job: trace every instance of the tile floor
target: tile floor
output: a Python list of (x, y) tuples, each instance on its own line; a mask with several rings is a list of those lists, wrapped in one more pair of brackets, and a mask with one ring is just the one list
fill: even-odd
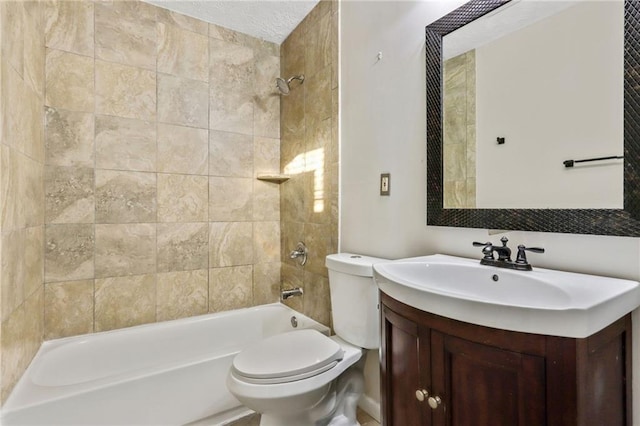
[[(228, 424), (227, 426), (259, 426), (260, 418), (260, 414), (253, 414)], [(365, 412), (359, 409), (358, 410), (357, 415), (357, 419), (361, 426), (380, 426), (380, 424), (374, 419)]]

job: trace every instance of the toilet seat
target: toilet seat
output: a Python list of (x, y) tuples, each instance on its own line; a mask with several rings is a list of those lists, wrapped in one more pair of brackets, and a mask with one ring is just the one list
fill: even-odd
[(232, 373), (248, 383), (261, 384), (275, 384), (292, 382), (304, 379), (326, 372), (337, 365), (344, 355), (344, 351), (338, 343), (313, 329), (288, 332), (269, 337), (245, 349), (234, 358), (232, 366)]

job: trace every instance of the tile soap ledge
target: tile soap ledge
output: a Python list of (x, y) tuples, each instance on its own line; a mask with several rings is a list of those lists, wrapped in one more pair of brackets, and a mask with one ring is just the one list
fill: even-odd
[(258, 180), (266, 181), (278, 184), (280, 184), (290, 179), (291, 176), (286, 174), (258, 174), (257, 177)]

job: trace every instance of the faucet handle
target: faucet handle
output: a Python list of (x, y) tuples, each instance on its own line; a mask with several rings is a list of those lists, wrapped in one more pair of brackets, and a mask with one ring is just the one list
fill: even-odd
[(529, 251), (535, 253), (544, 253), (545, 249), (543, 248), (531, 247), (528, 248), (523, 245), (518, 245), (518, 251), (515, 263), (520, 264), (528, 264), (526, 256), (526, 251)]
[(493, 244), (490, 242), (483, 243), (479, 242), (473, 242), (472, 245), (478, 247), (483, 247), (482, 251), (485, 260), (494, 260), (493, 249)]

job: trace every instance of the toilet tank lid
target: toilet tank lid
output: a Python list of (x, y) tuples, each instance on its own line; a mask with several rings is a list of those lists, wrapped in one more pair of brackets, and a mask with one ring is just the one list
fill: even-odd
[(325, 266), (330, 270), (336, 271), (348, 274), (367, 277), (372, 277), (373, 273), (372, 265), (376, 263), (390, 261), (387, 259), (379, 258), (349, 253), (339, 253), (326, 256)]

